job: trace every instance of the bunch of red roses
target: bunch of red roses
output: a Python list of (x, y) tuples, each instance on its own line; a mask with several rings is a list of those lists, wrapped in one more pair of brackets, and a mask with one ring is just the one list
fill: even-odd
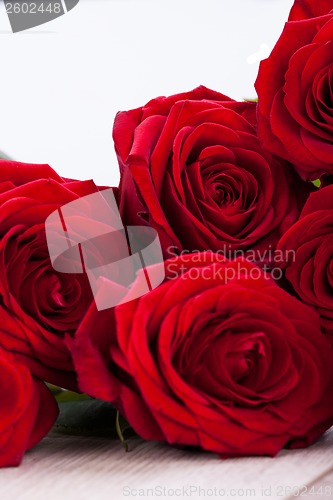
[[(147, 225), (157, 230), (164, 253), (165, 280), (158, 288), (139, 298), (110, 309), (98, 311), (86, 275), (62, 274), (52, 268), (46, 240), (45, 220), (55, 209), (100, 190), (92, 181), (74, 181), (61, 178), (47, 165), (30, 165), (1, 160), (0, 169), (0, 466), (19, 465), (24, 452), (45, 435), (57, 417), (57, 406), (44, 381), (79, 391), (113, 403), (140, 436), (173, 444), (192, 446), (212, 451), (224, 457), (254, 454), (276, 455), (283, 447), (302, 447), (311, 443), (333, 424), (333, 183), (333, 0), (296, 0), (283, 32), (269, 58), (261, 63), (257, 80), (258, 102), (238, 102), (204, 87), (182, 94), (154, 99), (141, 108), (117, 114), (113, 136), (122, 176), (119, 188), (114, 190), (124, 225)], [(99, 293), (112, 294), (113, 283), (106, 279)], [(87, 216), (76, 227), (87, 227), (95, 222)]]

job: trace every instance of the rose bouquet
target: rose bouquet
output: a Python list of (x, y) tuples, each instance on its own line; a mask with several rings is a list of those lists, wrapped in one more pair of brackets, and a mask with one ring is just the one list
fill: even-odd
[(64, 179), (47, 165), (29, 165), (6, 160), (0, 160), (0, 400), (0, 466), (19, 465), (25, 451), (38, 442), (51, 428), (59, 412), (50, 384), (109, 402), (141, 438), (212, 451), (223, 457), (250, 455), (275, 455), (284, 447), (304, 447), (316, 441), (333, 423), (333, 116), (333, 1), (296, 0), (284, 29), (270, 56), (261, 63), (256, 84), (259, 102), (239, 102), (201, 86), (189, 92), (154, 99), (142, 107), (116, 115), (113, 135), (121, 176), (119, 188), (98, 187), (93, 182)]

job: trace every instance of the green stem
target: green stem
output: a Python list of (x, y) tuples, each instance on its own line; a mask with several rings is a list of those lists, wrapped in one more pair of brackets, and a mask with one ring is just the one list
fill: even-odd
[(120, 422), (120, 416), (119, 411), (117, 411), (116, 416), (116, 428), (117, 434), (125, 451), (128, 452), (129, 450), (128, 444), (125, 440), (121, 427)]

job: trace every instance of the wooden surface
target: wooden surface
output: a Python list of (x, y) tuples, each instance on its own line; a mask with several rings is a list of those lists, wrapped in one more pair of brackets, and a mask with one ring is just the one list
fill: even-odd
[(260, 498), (285, 499), (297, 497), (297, 488), (302, 486), (300, 498), (319, 498), (326, 500), (333, 497), (333, 427), (320, 441), (308, 449), (293, 451), (283, 451), (275, 458), (251, 458), (223, 460), (209, 453), (191, 452), (171, 448), (158, 443), (147, 443), (135, 438), (129, 440), (130, 452), (126, 454), (118, 441), (99, 438), (70, 436), (53, 432), (25, 456), (23, 464), (17, 469), (4, 469), (0, 471), (0, 500), (79, 500), (106, 499), (110, 500), (142, 498), (190, 498), (194, 499), (211, 498)]

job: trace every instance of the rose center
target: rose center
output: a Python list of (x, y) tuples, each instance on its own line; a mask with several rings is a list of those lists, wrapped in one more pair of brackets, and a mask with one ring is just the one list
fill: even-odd
[(260, 357), (265, 355), (264, 349), (262, 344), (258, 342), (251, 342), (247, 345), (240, 346), (236, 351), (230, 352), (226, 355), (225, 362), (227, 370), (233, 380), (238, 383), (242, 384), (246, 384), (247, 379), (254, 373), (254, 371), (260, 362)]
[(228, 175), (224, 173), (218, 172), (209, 172), (209, 175), (203, 175), (203, 181), (205, 189), (206, 195), (210, 197), (218, 206), (222, 208), (226, 208), (235, 204), (239, 198), (241, 189), (236, 180), (232, 178)]

